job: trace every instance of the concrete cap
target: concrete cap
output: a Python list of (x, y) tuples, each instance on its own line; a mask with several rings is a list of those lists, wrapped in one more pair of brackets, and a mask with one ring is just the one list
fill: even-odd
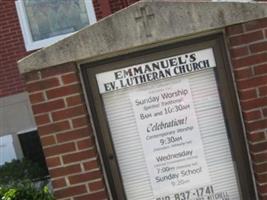
[(144, 0), (101, 20), (95, 24), (85, 28), (70, 36), (48, 47), (42, 49), (24, 58), (18, 62), (18, 66), (21, 73), (24, 73), (70, 62), (79, 62), (84, 60), (93, 61), (138, 50), (147, 45), (178, 38), (188, 35), (197, 34), (223, 28), (223, 27), (267, 17), (267, 3), (261, 2), (240, 3), (236, 2), (184, 2), (173, 0), (169, 1), (157, 0)]

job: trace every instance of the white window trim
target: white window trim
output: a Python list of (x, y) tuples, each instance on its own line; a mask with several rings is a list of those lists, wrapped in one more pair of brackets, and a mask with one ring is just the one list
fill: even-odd
[(37, 127), (35, 127), (33, 128), (25, 129), (20, 131), (16, 133), (18, 135), (23, 134), (34, 131), (37, 131)]
[[(15, 1), (18, 16), (25, 45), (26, 50), (29, 51), (38, 49), (49, 46), (50, 45), (71, 35), (72, 33), (65, 34), (45, 39), (37, 41), (33, 41), (28, 20), (27, 21), (27, 16), (23, 1), (24, 0), (16, 0), (16, 3)], [(86, 7), (88, 17), (90, 25), (94, 24), (96, 21), (96, 17), (94, 9), (92, 0), (84, 0)]]

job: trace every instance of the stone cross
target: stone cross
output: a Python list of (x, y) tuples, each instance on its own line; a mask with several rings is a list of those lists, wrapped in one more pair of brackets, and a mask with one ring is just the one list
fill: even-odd
[(151, 29), (151, 20), (153, 20), (154, 16), (154, 14), (150, 12), (147, 6), (143, 6), (145, 7), (140, 7), (140, 9), (136, 17), (135, 18), (136, 22), (141, 22), (142, 24), (143, 30), (145, 31), (146, 37), (150, 37), (152, 36)]

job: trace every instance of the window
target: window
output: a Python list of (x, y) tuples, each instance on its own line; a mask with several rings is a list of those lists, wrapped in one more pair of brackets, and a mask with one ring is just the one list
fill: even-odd
[(16, 158), (18, 157), (16, 153), (14, 139), (12, 134), (10, 134), (6, 135), (0, 136), (0, 166), (4, 164), (5, 162), (9, 162), (14, 159), (18, 159)]
[(96, 19), (92, 2), (92, 0), (74, 0), (70, 1), (62, 0), (16, 0), (16, 6), (21, 27), (23, 35), (25, 46), (28, 51), (48, 46), (64, 38), (86, 26), (95, 23)]
[(21, 133), (18, 134), (18, 136), (21, 147), (23, 154), (26, 159), (39, 164), (39, 166), (46, 170), (48, 176), (48, 172), (46, 164), (44, 155), (41, 144), (39, 136), (37, 130), (32, 130), (32, 131)]
[(45, 170), (47, 176), (48, 174), (48, 170), (46, 164), (45, 159), (40, 140), (38, 133), (36, 129), (30, 129), (32, 130), (23, 131), (16, 134), (8, 134), (1, 136), (0, 137), (0, 166), (15, 159), (20, 159), (24, 157), (28, 160), (32, 161), (34, 163), (38, 163), (39, 166)]

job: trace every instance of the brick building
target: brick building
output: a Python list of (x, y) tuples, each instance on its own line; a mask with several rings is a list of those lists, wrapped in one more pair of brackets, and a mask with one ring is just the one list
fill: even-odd
[[(18, 60), (33, 52), (31, 51), (27, 52), (24, 45), (22, 33), (15, 4), (15, 0), (8, 1), (6, 0), (2, 0), (1, 3), (1, 37), (0, 41), (1, 47), (1, 62), (0, 93), (0, 97), (4, 97), (14, 95), (25, 91), (25, 87), (22, 78), (19, 74), (16, 64)], [(97, 20), (99, 20), (123, 8), (128, 6), (137, 1), (131, 0), (123, 0), (99, 1), (95, 0), (93, 3)]]
[[(26, 11), (26, 3), (24, 6), (22, 1), (18, 0), (1, 0), (0, 3), (0, 165), (13, 159), (18, 159), (24, 157), (37, 161), (41, 159), (42, 150), (38, 144), (40, 144), (36, 130), (37, 126), (35, 121), (33, 118), (32, 110), (29, 103), (29, 95), (26, 91), (23, 78), (19, 73), (17, 65), (17, 61), (27, 55), (33, 53), (40, 48), (47, 46), (50, 42), (45, 40), (40, 46), (28, 45), (29, 41), (27, 37), (29, 33), (24, 29), (23, 24), (25, 21), (22, 10)], [(109, 0), (111, 1), (93, 0), (93, 11), (91, 15), (98, 20), (99, 20), (137, 1), (127, 0)], [(30, 97), (33, 100), (38, 98), (36, 94)], [(90, 5), (91, 0), (86, 1), (86, 6)], [(36, 145), (28, 145), (29, 141), (32, 141), (29, 143), (37, 143)], [(80, 4), (84, 1), (72, 1)], [(31, 149), (36, 149), (33, 153)], [(59, 39), (55, 39), (54, 42)], [(43, 118), (39, 120), (44, 120)]]
[[(266, 73), (267, 7), (266, 3), (224, 3), (198, 2), (190, 3), (174, 1), (144, 1), (130, 7), (89, 27), (82, 30), (64, 40), (27, 57), (19, 62), (19, 68), (24, 78), (33, 114), (44, 151), (56, 198), (64, 200), (101, 199), (154, 199), (158, 200), (211, 199), (228, 199), (263, 200), (267, 199), (266, 159), (267, 141), (266, 89), (267, 77)], [(177, 126), (189, 123), (187, 127), (177, 129), (177, 133), (184, 132), (189, 134), (187, 141), (189, 151), (182, 152), (180, 147), (187, 136), (165, 132), (159, 132), (164, 125), (157, 125), (156, 119), (169, 120), (180, 107), (166, 107), (174, 102), (186, 102), (184, 109), (190, 108), (190, 113), (182, 112), (178, 113), (179, 120), (171, 123)], [(163, 91), (175, 94), (175, 88), (179, 88), (178, 96), (187, 91), (190, 95), (183, 99), (174, 97), (167, 103), (162, 100), (159, 105), (147, 106), (158, 99), (149, 97)], [(96, 17), (112, 13), (116, 7), (114, 1), (112, 6), (96, 9)], [(197, 154), (184, 161), (178, 159), (168, 163), (169, 155), (174, 152), (181, 151), (173, 156)], [(166, 176), (175, 169), (179, 171), (178, 176), (188, 176), (180, 183), (168, 181), (176, 175)], [(161, 63), (171, 65), (170, 71), (161, 70), (168, 68)], [(133, 77), (132, 73), (141, 75), (135, 79), (126, 79)], [(103, 1), (93, 2), (100, 7)], [(158, 106), (164, 110), (164, 114), (157, 110)], [(164, 164), (156, 165), (155, 160)], [(142, 137), (146, 132), (149, 137)], [(157, 111), (152, 116), (153, 109)], [(154, 173), (163, 177), (158, 178)]]

